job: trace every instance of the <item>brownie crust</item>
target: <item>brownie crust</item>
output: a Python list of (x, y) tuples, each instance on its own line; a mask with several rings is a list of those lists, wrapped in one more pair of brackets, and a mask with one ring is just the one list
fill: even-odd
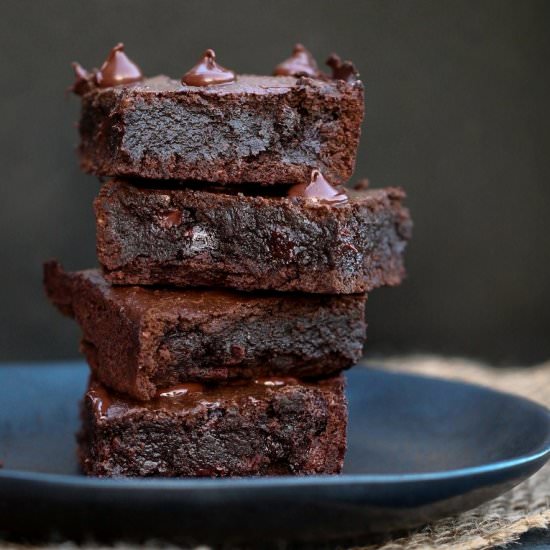
[(203, 189), (143, 186), (116, 178), (104, 184), (95, 202), (98, 258), (104, 269), (105, 277), (114, 284), (171, 285), (182, 287), (214, 286), (247, 290), (269, 290), (335, 294), (363, 293), (384, 285), (398, 285), (404, 277), (404, 251), (411, 234), (412, 223), (407, 209), (403, 207), (404, 192), (397, 188), (349, 192), (350, 200), (343, 205), (330, 205), (306, 198), (227, 192), (219, 188)]
[(278, 293), (253, 294), (219, 290), (181, 289), (159, 289), (136, 287), (113, 287), (95, 270), (67, 273), (55, 262), (45, 263), (44, 276), (45, 289), (51, 301), (65, 314), (75, 318), (84, 333), (81, 348), (95, 376), (107, 386), (141, 400), (151, 399), (160, 389), (187, 381), (220, 382), (238, 378), (245, 379), (274, 375), (291, 375), (297, 377), (316, 377), (334, 374), (353, 365), (361, 356), (366, 330), (364, 316), (366, 295), (341, 296), (293, 295)]
[(259, 182), (263, 184), (308, 182), (312, 168), (320, 169), (333, 184), (345, 183), (353, 172), (364, 111), (363, 87), (360, 81), (349, 83), (339, 80), (323, 80), (305, 77), (240, 75), (235, 82), (223, 85), (202, 87), (188, 86), (164, 76), (150, 78), (137, 83), (106, 88), (93, 87), (83, 95), (80, 125), (80, 159), (83, 170), (101, 176), (128, 176), (146, 178), (208, 181), (223, 184), (228, 183)]
[(235, 476), (335, 474), (341, 472), (346, 445), (347, 406), (344, 391), (344, 380), (342, 375), (313, 383), (300, 382), (290, 378), (268, 378), (216, 387), (193, 384), (179, 386), (144, 404), (113, 393), (92, 379), (82, 406), (83, 429), (79, 436), (79, 456), (82, 469), (86, 474), (100, 477), (147, 476), (181, 477), (186, 476), (214, 477)]

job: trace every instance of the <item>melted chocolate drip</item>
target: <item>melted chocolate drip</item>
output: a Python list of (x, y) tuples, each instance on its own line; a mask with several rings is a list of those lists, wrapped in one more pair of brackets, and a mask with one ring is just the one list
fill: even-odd
[(95, 74), (95, 80), (98, 86), (103, 87), (108, 87), (136, 82), (142, 80), (143, 76), (139, 67), (132, 61), (128, 57), (124, 52), (124, 45), (120, 42), (111, 50), (106, 60), (101, 67)]
[(89, 72), (77, 62), (73, 62), (72, 65), (75, 75), (75, 80), (69, 90), (78, 95), (83, 95), (89, 91), (93, 86), (94, 74)]
[(282, 378), (268, 377), (263, 377), (257, 378), (253, 380), (254, 384), (258, 384), (267, 387), (280, 387), (297, 382), (297, 380), (292, 377), (286, 377)]
[(298, 184), (291, 187), (287, 193), (289, 197), (301, 197), (314, 200), (324, 204), (344, 204), (349, 200), (344, 190), (339, 190), (332, 186), (323, 176), (319, 170), (313, 170), (311, 174), (311, 180), (309, 184)]
[(300, 76), (317, 77), (319, 74), (319, 70), (316, 61), (310, 52), (301, 44), (296, 44), (290, 57), (278, 65), (275, 69), (273, 74), (277, 76), (291, 76), (302, 77)]
[(234, 82), (236, 77), (234, 72), (221, 66), (216, 63), (216, 58), (214, 50), (207, 49), (197, 64), (184, 74), (181, 80), (182, 83), (190, 86), (203, 86), (216, 85)]
[(261, 397), (266, 392), (277, 391), (288, 385), (293, 385), (298, 383), (297, 379), (287, 376), (280, 377), (264, 377), (251, 380), (237, 380), (219, 385), (205, 385), (195, 382), (182, 383), (159, 391), (153, 399), (149, 401), (141, 402), (105, 388), (102, 384), (96, 381), (92, 381), (86, 395), (98, 415), (103, 418), (115, 417), (133, 410), (140, 410), (146, 408), (153, 410), (163, 409), (180, 410), (185, 407), (191, 407), (197, 404), (218, 404), (220, 400), (233, 400), (252, 397)]
[(356, 82), (359, 78), (359, 74), (353, 63), (350, 61), (342, 61), (338, 55), (333, 54), (327, 59), (326, 63), (332, 70), (332, 78), (336, 80), (342, 80), (349, 83)]
[(189, 383), (181, 384), (159, 391), (157, 395), (158, 398), (175, 398), (182, 397), (190, 393), (202, 393), (204, 389), (201, 383), (187, 382)]
[(180, 226), (182, 222), (183, 216), (181, 211), (176, 209), (171, 209), (164, 214), (164, 216), (160, 218), (159, 225), (166, 229), (171, 229), (171, 228)]

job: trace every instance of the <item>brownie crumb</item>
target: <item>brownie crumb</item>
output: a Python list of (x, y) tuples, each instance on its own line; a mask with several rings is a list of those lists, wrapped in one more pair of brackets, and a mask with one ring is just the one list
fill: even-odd
[(370, 180), (367, 178), (363, 178), (359, 180), (353, 185), (353, 189), (357, 191), (365, 191), (369, 189), (370, 187)]

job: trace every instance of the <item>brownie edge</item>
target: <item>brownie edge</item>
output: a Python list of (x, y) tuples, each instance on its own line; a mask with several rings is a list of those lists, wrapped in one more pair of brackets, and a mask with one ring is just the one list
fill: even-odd
[(342, 205), (328, 205), (302, 198), (229, 192), (223, 189), (179, 188), (115, 179), (104, 184), (95, 202), (98, 258), (104, 269), (105, 277), (114, 284), (167, 285), (182, 287), (222, 287), (248, 291), (265, 290), (329, 294), (349, 294), (367, 292), (383, 285), (398, 285), (405, 276), (404, 252), (411, 235), (412, 222), (408, 210), (402, 205), (406, 194), (399, 188), (376, 189), (359, 192), (349, 191), (349, 201)]
[(152, 179), (197, 180), (224, 184), (261, 183), (266, 185), (278, 183), (288, 184), (306, 182), (312, 169), (320, 169), (334, 184), (347, 182), (353, 171), (364, 111), (363, 87), (360, 82), (349, 83), (339, 80), (323, 80), (282, 76), (239, 75), (236, 82), (220, 86), (193, 87), (164, 76), (149, 78), (141, 82), (109, 88), (95, 88), (83, 95), (80, 125), (80, 156), (82, 169), (99, 176), (122, 176)]
[(86, 474), (100, 477), (151, 476), (177, 477), (194, 476), (204, 477), (333, 474), (341, 472), (346, 446), (347, 405), (344, 390), (344, 379), (342, 375), (314, 383), (301, 382), (291, 378), (264, 378), (247, 383), (210, 387), (198, 384), (181, 385), (146, 403), (135, 402), (110, 391), (96, 381), (91, 381), (82, 406), (83, 429), (79, 435), (79, 455), (82, 468)]
[(126, 286), (111, 286), (98, 270), (66, 272), (55, 261), (44, 265), (44, 283), (48, 296), (61, 312), (76, 319), (84, 333), (81, 347), (95, 376), (109, 387), (142, 400), (151, 399), (159, 389), (187, 381), (218, 382), (239, 378), (249, 379), (262, 376), (287, 375), (298, 377), (321, 377), (331, 375), (351, 366), (360, 358), (365, 338), (365, 295), (334, 296), (273, 293), (244, 293), (227, 290), (199, 289), (179, 289)]

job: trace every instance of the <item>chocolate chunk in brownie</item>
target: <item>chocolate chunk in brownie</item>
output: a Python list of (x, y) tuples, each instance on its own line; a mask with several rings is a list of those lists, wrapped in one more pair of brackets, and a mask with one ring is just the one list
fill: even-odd
[(331, 296), (272, 293), (243, 293), (222, 290), (176, 289), (160, 289), (124, 286), (113, 287), (95, 270), (66, 273), (55, 261), (45, 264), (45, 288), (50, 299), (62, 312), (75, 318), (83, 330), (82, 349), (96, 377), (108, 386), (142, 400), (151, 399), (159, 389), (186, 381), (222, 381), (230, 379), (275, 375), (290, 375), (300, 377), (326, 376), (351, 366), (360, 358), (365, 337), (364, 307), (366, 295)]
[(344, 380), (342, 375), (313, 383), (301, 382), (292, 378), (264, 378), (212, 387), (196, 383), (183, 384), (166, 390), (149, 402), (138, 402), (109, 391), (97, 381), (92, 381), (85, 397), (82, 409), (83, 427), (79, 437), (79, 454), (83, 471), (90, 476), (195, 476), (210, 477), (233, 476), (333, 474), (341, 471), (346, 445), (347, 408), (344, 392)]
[(348, 202), (327, 204), (323, 201), (297, 196), (290, 197), (267, 193), (261, 195), (220, 188), (188, 187), (184, 188), (141, 186), (117, 178), (104, 184), (95, 203), (98, 257), (108, 280), (116, 284), (168, 284), (181, 287), (217, 286), (248, 290), (268, 289), (332, 294), (361, 293), (383, 285), (398, 285), (404, 276), (404, 251), (411, 232), (411, 222), (408, 211), (402, 205), (404, 192), (397, 187), (359, 192), (350, 190)]
[(100, 176), (128, 176), (163, 179), (191, 179), (222, 183), (260, 182), (264, 184), (283, 183), (298, 183), (307, 181), (312, 168), (320, 169), (332, 183), (344, 183), (353, 171), (364, 111), (362, 82), (287, 76), (262, 76), (238, 75), (235, 82), (209, 86), (188, 86), (165, 76), (159, 76), (128, 84), (111, 87), (88, 86), (82, 90), (81, 135), (80, 153), (82, 169)]

